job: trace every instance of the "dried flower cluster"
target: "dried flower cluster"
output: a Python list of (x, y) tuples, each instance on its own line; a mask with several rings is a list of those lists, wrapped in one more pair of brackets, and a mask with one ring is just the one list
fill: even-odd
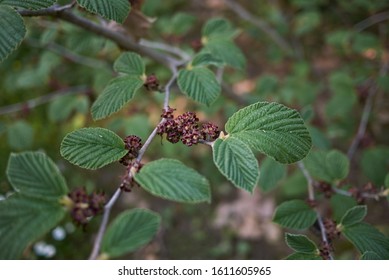
[(70, 192), (68, 196), (72, 202), (70, 214), (74, 222), (79, 225), (85, 226), (93, 216), (95, 216), (101, 213), (106, 202), (106, 197), (104, 193), (96, 193), (88, 194), (84, 187), (79, 187)]
[(143, 164), (133, 161), (127, 167), (126, 172), (122, 179), (122, 181), (120, 185), (121, 190), (127, 192), (131, 192), (131, 191), (134, 186), (138, 186), (139, 188), (139, 184), (134, 180), (134, 174), (138, 172), (140, 172), (139, 171), (143, 165)]
[(198, 119), (195, 113), (191, 112), (187, 112), (175, 118), (173, 113), (175, 109), (168, 107), (168, 109), (164, 109), (161, 116), (166, 120), (158, 126), (157, 130), (157, 134), (161, 136), (166, 133), (166, 139), (172, 143), (176, 143), (180, 141), (187, 146), (191, 146), (197, 144), (201, 141), (213, 141), (217, 139), (220, 133), (219, 129), (216, 125), (209, 122), (200, 124)]
[(118, 161), (125, 166), (129, 166), (134, 159), (138, 156), (139, 151), (142, 147), (141, 138), (135, 135), (129, 135), (124, 139), (125, 147), (128, 151), (128, 153)]
[(144, 84), (144, 87), (149, 91), (160, 91), (160, 86), (159, 81), (155, 75), (156, 74), (152, 74), (148, 76), (147, 76), (146, 80)]

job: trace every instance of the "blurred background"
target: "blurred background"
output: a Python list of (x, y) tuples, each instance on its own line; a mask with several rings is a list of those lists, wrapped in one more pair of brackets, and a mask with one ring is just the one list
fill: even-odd
[[(353, 160), (347, 184), (360, 187), (369, 182), (379, 186), (389, 167), (389, 78), (385, 68), (389, 58), (389, 2), (380, 0), (275, 0), (253, 1), (207, 0), (201, 1), (179, 0), (145, 0), (135, 1), (124, 32), (138, 40), (142, 39), (174, 45), (191, 54), (201, 38), (201, 26), (212, 17), (225, 17), (239, 30), (234, 42), (242, 49), (247, 61), (246, 67), (241, 70), (225, 67), (223, 76), (226, 86), (222, 95), (210, 108), (189, 100), (174, 87), (170, 105), (180, 113), (194, 110), (200, 119), (214, 122), (223, 130), (226, 119), (244, 105), (264, 100), (280, 102), (300, 111), (309, 128), (315, 149), (336, 148), (346, 153), (356, 133), (365, 103), (372, 88), (376, 89), (370, 123)], [(145, 141), (160, 119), (163, 95), (142, 90), (124, 109), (105, 120), (93, 122), (89, 110), (92, 103), (115, 74), (112, 68), (113, 62), (122, 52), (115, 44), (66, 22), (47, 18), (25, 18), (29, 34), (21, 47), (0, 65), (0, 194), (4, 197), (11, 188), (5, 175), (9, 153), (30, 150), (43, 150), (56, 162), (71, 188), (85, 186), (89, 191), (102, 190), (109, 196), (116, 190), (126, 169), (117, 162), (97, 171), (86, 171), (70, 164), (59, 155), (59, 146), (64, 136), (72, 130), (87, 126), (107, 127), (122, 136), (136, 134)], [(259, 186), (252, 195), (236, 189), (221, 175), (213, 163), (209, 146), (199, 145), (189, 148), (179, 143), (173, 145), (156, 137), (144, 158), (143, 163), (163, 157), (179, 159), (211, 180), (212, 204), (188, 205), (175, 203), (154, 197), (139, 188), (123, 195), (112, 211), (113, 216), (125, 209), (136, 207), (150, 208), (162, 215), (162, 227), (154, 240), (144, 248), (125, 257), (132, 259), (281, 259), (292, 252), (285, 246), (283, 230), (271, 221), (275, 207), (282, 201), (294, 198), (306, 199), (306, 180), (295, 165), (285, 166), (258, 155), (261, 171)], [(25, 252), (24, 259), (85, 259), (89, 255), (93, 239), (99, 225), (100, 216), (95, 218), (85, 228), (74, 226), (69, 218)], [(367, 220), (388, 235), (388, 202), (369, 202), (370, 212)], [(155, 73), (163, 86), (170, 79), (170, 70), (144, 56), (148, 74)], [(347, 241), (339, 240), (334, 254), (341, 259), (355, 258), (355, 252)], [(313, 230), (308, 234), (318, 242), (317, 232)], [(334, 199), (323, 203), (337, 203)], [(120, 28), (111, 24), (111, 29)]]

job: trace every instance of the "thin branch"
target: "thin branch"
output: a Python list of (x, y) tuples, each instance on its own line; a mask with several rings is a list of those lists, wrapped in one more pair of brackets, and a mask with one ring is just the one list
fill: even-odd
[(354, 25), (354, 29), (356, 32), (360, 32), (370, 27), (375, 24), (379, 23), (383, 21), (389, 20), (389, 11), (383, 11), (385, 12), (378, 13), (369, 17), (366, 19)]
[(62, 46), (58, 44), (51, 42), (47, 44), (44, 45), (40, 44), (38, 40), (36, 40), (28, 38), (26, 41), (30, 46), (38, 48), (46, 49), (54, 53), (67, 59), (72, 62), (86, 66), (92, 68), (103, 68), (108, 66), (107, 64), (102, 61), (88, 57), (82, 56), (69, 50)]
[[(121, 188), (117, 188), (114, 194), (109, 201), (104, 207), (103, 217), (96, 237), (94, 242), (92, 251), (89, 257), (90, 260), (94, 260), (98, 258), (103, 237), (107, 227), (111, 210), (114, 205), (120, 196), (122, 192)], [(149, 136), (145, 143), (142, 147), (138, 154), (137, 160), (135, 161), (139, 163), (143, 157), (144, 154), (151, 142), (155, 136), (157, 131), (157, 126)], [(133, 175), (130, 170), (127, 178), (131, 179)]]
[(178, 72), (176, 68), (174, 67), (173, 66), (171, 70), (173, 74), (171, 78), (166, 85), (164, 89), (165, 91), (164, 108), (165, 110), (168, 109), (168, 105), (170, 97), (170, 93), (172, 85), (173, 85), (177, 78)]
[[(96, 259), (98, 256), (100, 250), (102, 239), (107, 227), (111, 209), (119, 197), (121, 193), (121, 188), (118, 188), (110, 200), (104, 208), (104, 212), (102, 221), (100, 225), (98, 233), (94, 242), (93, 249), (89, 259)], [(159, 123), (154, 129), (149, 136), (139, 151), (136, 159), (136, 163), (140, 163), (146, 151), (150, 145), (152, 141), (157, 134), (158, 126), (166, 120), (162, 119)], [(171, 78), (165, 87), (165, 97), (164, 108), (168, 107), (169, 98), (170, 94), (170, 89), (176, 79), (177, 75), (177, 70), (175, 66), (171, 66), (172, 74)], [(128, 175), (128, 179), (131, 179), (133, 176), (132, 170), (130, 168)]]
[(71, 3), (66, 5), (60, 6), (62, 5), (54, 5), (48, 8), (36, 10), (17, 10), (22, 16), (26, 16), (28, 17), (33, 16), (31, 17), (40, 16), (55, 15), (65, 11), (68, 10), (72, 9), (75, 6), (76, 2), (74, 1)]
[(225, 70), (224, 66), (217, 68), (216, 73), (216, 78), (219, 84), (221, 84), (223, 82), (224, 68)]
[[(133, 39), (127, 35), (114, 31), (107, 27), (99, 25), (91, 21), (76, 15), (67, 9), (55, 6), (49, 8), (35, 11), (31, 10), (24, 10), (18, 11), (21, 15), (26, 17), (43, 16), (54, 16), (68, 22), (80, 27), (93, 33), (111, 40), (124, 50), (128, 50), (136, 52), (141, 55), (146, 56), (154, 60), (171, 69), (175, 68), (185, 63), (186, 59), (178, 60), (168, 55), (157, 52), (152, 49), (139, 44)], [(222, 86), (224, 95), (228, 98), (241, 105), (248, 105), (249, 101), (239, 96), (233, 91), (229, 85), (223, 83)], [(176, 48), (169, 46), (171, 51)]]
[(292, 54), (292, 48), (286, 40), (279, 35), (277, 31), (272, 28), (267, 22), (258, 17), (253, 15), (249, 12), (242, 6), (234, 0), (225, 0), (226, 5), (234, 12), (243, 19), (248, 21), (257, 27), (270, 37), (282, 50), (289, 54)]
[(314, 185), (314, 181), (307, 169), (305, 167), (303, 162), (301, 161), (297, 162), (298, 166), (302, 172), (307, 181), (308, 185), (308, 194), (309, 200), (313, 201), (315, 200)]
[(94, 243), (93, 249), (90, 255), (89, 260), (93, 260), (97, 258), (99, 253), (101, 244), (106, 228), (108, 224), (110, 213), (113, 206), (116, 202), (120, 196), (121, 192), (121, 188), (118, 188), (107, 204), (104, 207), (104, 211), (102, 220), (95, 240)]
[(159, 124), (163, 123), (163, 120), (161, 120), (157, 126), (154, 129), (147, 139), (142, 147), (139, 151), (138, 153), (138, 157), (136, 159), (137, 162), (140, 162), (144, 155), (144, 154), (149, 146), (156, 135)]
[[(310, 201), (314, 201), (315, 199), (314, 185), (314, 181), (307, 169), (305, 167), (303, 162), (299, 160), (298, 165), (298, 166), (302, 172), (308, 183), (308, 196)], [(326, 231), (321, 215), (318, 210), (319, 209), (315, 209), (320, 230), (323, 243), (327, 245), (329, 244)], [(333, 260), (333, 256), (330, 252), (329, 255), (330, 260)]]
[[(325, 227), (321, 216), (317, 211), (317, 218), (321, 233), (322, 240), (324, 243), (328, 245), (329, 243), (326, 232)], [(334, 259), (331, 253), (330, 252), (328, 256), (330, 260), (332, 260)]]
[(332, 190), (336, 193), (341, 195), (351, 197), (352, 195), (351, 193), (345, 190), (337, 188), (338, 187), (332, 186)]
[[(361, 141), (365, 134), (370, 115), (372, 110), (374, 98), (378, 90), (378, 86), (375, 82), (370, 88), (368, 94), (365, 105), (364, 106), (362, 114), (357, 133), (352, 142), (348, 150), (347, 154), (350, 161), (351, 161)], [(388, 71), (388, 62), (384, 62), (380, 70), (379, 75), (381, 77), (386, 75)]]
[(69, 95), (87, 91), (90, 87), (83, 85), (79, 86), (76, 86), (63, 89), (50, 93), (46, 95), (31, 99), (27, 101), (14, 104), (6, 106), (0, 108), (0, 115), (3, 115), (13, 113), (20, 111), (21, 111), (26, 108), (30, 109), (49, 102), (59, 97), (60, 96)]
[(169, 56), (156, 52), (153, 50), (140, 45), (132, 38), (127, 34), (116, 32), (109, 28), (98, 24), (85, 18), (76, 15), (69, 10), (69, 8), (63, 8), (66, 6), (54, 6), (46, 9), (36, 10), (18, 10), (19, 14), (25, 17), (44, 16), (53, 16), (75, 25), (93, 33), (111, 40), (117, 44), (121, 48), (125, 50), (130, 50), (151, 58), (152, 59), (170, 68), (172, 64), (175, 65), (179, 64), (180, 62), (173, 58)]
[[(382, 197), (386, 197), (387, 196), (385, 192), (386, 191), (380, 191), (382, 192), (374, 193), (361, 192), (361, 194), (360, 194), (362, 198), (372, 199), (379, 200), (381, 196)], [(344, 196), (353, 197), (353, 194), (348, 191), (341, 189), (337, 188), (339, 187), (332, 186), (332, 190), (336, 193)]]
[(155, 42), (144, 39), (141, 39), (139, 42), (140, 45), (143, 46), (154, 49), (160, 50), (178, 56), (182, 59), (186, 61), (188, 61), (192, 58), (191, 57), (190, 55), (179, 48), (165, 43), (159, 42)]

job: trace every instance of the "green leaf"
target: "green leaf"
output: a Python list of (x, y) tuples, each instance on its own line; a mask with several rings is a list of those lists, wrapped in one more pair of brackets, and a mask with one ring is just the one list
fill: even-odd
[(24, 38), (26, 31), (23, 19), (14, 9), (8, 6), (4, 5), (0, 5), (0, 63), (7, 58), (9, 54), (13, 52), (20, 44)]
[(194, 67), (213, 65), (217, 67), (219, 67), (223, 65), (223, 61), (220, 60), (215, 58), (213, 55), (207, 52), (201, 52), (195, 56), (190, 64)]
[(333, 194), (330, 201), (333, 214), (333, 218), (335, 219), (338, 224), (341, 220), (344, 215), (345, 215), (347, 211), (357, 205), (357, 204), (356, 200), (352, 197), (345, 196), (340, 194)]
[(235, 36), (236, 32), (229, 21), (223, 18), (214, 18), (209, 20), (208, 20), (202, 29), (202, 36), (206, 38), (207, 41), (211, 39), (224, 38), (231, 38)]
[[(156, 32), (162, 36), (171, 35), (180, 37), (187, 34), (192, 27), (193, 27), (196, 22), (197, 18), (192, 14), (184, 12), (176, 12), (172, 14), (160, 17), (158, 19), (154, 26)], [(150, 15), (149, 13), (145, 12), (144, 8), (148, 4), (146, 3), (142, 6), (142, 10), (145, 14)]]
[(329, 174), (333, 180), (341, 180), (347, 177), (347, 176), (349, 172), (349, 160), (346, 155), (336, 150), (331, 150), (326, 156), (326, 167), (329, 173)]
[(311, 147), (311, 138), (307, 129), (302, 119), (297, 111), (286, 107), (277, 103), (259, 102), (240, 110), (230, 117), (225, 126), (226, 131), (236, 138), (248, 144), (252, 148), (259, 151), (276, 160), (282, 163), (292, 163), (300, 160), (307, 155)]
[(349, 161), (346, 155), (340, 152), (335, 150), (328, 151), (315, 151), (310, 153), (304, 161), (305, 166), (310, 173), (312, 177), (318, 180), (329, 182), (335, 182), (346, 178), (349, 172)]
[(15, 150), (23, 150), (27, 149), (31, 147), (33, 143), (33, 139), (34, 133), (33, 129), (30, 124), (26, 122), (21, 120), (14, 123), (9, 126), (7, 130), (7, 137), (8, 143), (11, 148)]
[(359, 223), (343, 228), (342, 231), (343, 235), (352, 243), (356, 246), (360, 253), (363, 254), (368, 251), (371, 251), (375, 253), (382, 259), (389, 259), (389, 238), (372, 226), (368, 224), (364, 223)]
[(9, 159), (6, 173), (9, 180), (16, 193), (13, 194), (0, 202), (0, 248), (0, 259), (16, 259), (20, 257), (26, 247), (53, 228), (64, 216), (65, 210), (59, 202), (60, 198), (64, 196), (68, 191), (65, 181), (55, 164), (44, 154), (40, 152), (27, 152), (18, 154), (11, 154)]
[(46, 233), (55, 226), (63, 219), (65, 212), (64, 208), (57, 202), (50, 201), (32, 197), (27, 197), (19, 193), (12, 195), (6, 199), (0, 202), (0, 259), (19, 259), (26, 247)]
[(125, 148), (123, 140), (113, 132), (107, 129), (101, 128), (82, 128), (66, 135), (61, 144), (60, 151), (62, 156), (70, 162), (81, 167), (89, 169), (96, 169), (118, 160), (124, 156), (128, 152)]
[(102, 254), (106, 254), (109, 257), (117, 257), (134, 251), (150, 242), (158, 230), (160, 223), (160, 216), (154, 212), (144, 209), (135, 209), (131, 210), (128, 210), (120, 214), (112, 223), (108, 228), (104, 236), (102, 243)]
[(313, 225), (317, 218), (315, 211), (310, 208), (304, 201), (300, 200), (290, 200), (292, 201), (287, 201), (278, 206), (276, 209), (273, 220), (274, 222), (279, 224), (284, 227), (300, 230), (306, 229)]
[(278, 182), (286, 176), (287, 171), (286, 166), (277, 162), (271, 158), (266, 158), (262, 163), (260, 167), (259, 187), (265, 192), (269, 191), (273, 189), (277, 186)]
[(385, 147), (373, 147), (363, 151), (361, 161), (360, 159), (363, 174), (376, 185), (381, 186), (384, 184), (385, 178), (389, 168), (389, 148)]
[(130, 11), (130, 4), (128, 0), (117, 0), (113, 1), (109, 0), (77, 0), (78, 4), (82, 7), (89, 11), (89, 12), (97, 14), (108, 19), (116, 21), (122, 24), (127, 17)]
[(382, 258), (374, 252), (370, 251), (367, 251), (361, 256), (361, 260), (382, 260)]
[(156, 196), (173, 201), (189, 203), (210, 202), (211, 198), (209, 183), (207, 179), (193, 169), (186, 166), (178, 160), (170, 159), (160, 159), (146, 164), (135, 176), (135, 180), (146, 190)]
[(145, 73), (145, 65), (140, 55), (137, 54), (132, 52), (125, 52), (120, 55), (116, 60), (114, 64), (114, 70), (117, 72), (135, 76), (139, 78), (140, 77), (142, 77)]
[(294, 234), (286, 233), (285, 238), (287, 245), (292, 249), (297, 252), (308, 254), (314, 254), (318, 252), (318, 250), (315, 243), (306, 236), (304, 235), (298, 234)]
[(206, 68), (200, 67), (195, 67), (189, 70), (185, 69), (180, 70), (179, 73), (177, 82), (180, 89), (183, 93), (187, 95), (194, 100), (201, 103), (205, 104), (209, 106), (217, 99), (220, 94), (221, 90), (220, 84), (217, 81), (215, 76), (213, 72)]
[(319, 255), (315, 254), (309, 254), (297, 252), (290, 255), (285, 259), (288, 260), (324, 260)]
[(68, 95), (64, 95), (54, 100), (49, 106), (48, 113), (48, 117), (50, 121), (55, 122), (59, 122), (67, 120), (72, 114), (74, 112), (87, 113), (89, 106), (89, 100), (86, 96)]
[(61, 197), (67, 194), (68, 190), (64, 177), (61, 174), (57, 167), (51, 159), (43, 153), (39, 152), (24, 152), (26, 153), (12, 154), (9, 159), (6, 173), (9, 181), (15, 190), (16, 191), (21, 193), (26, 196), (49, 200), (54, 200), (56, 201)]
[(233, 137), (229, 137), (225, 140), (217, 139), (213, 145), (213, 159), (215, 164), (221, 173), (237, 187), (252, 193), (257, 183), (259, 175), (259, 170), (258, 163), (254, 155), (248, 146), (243, 142)]
[(102, 119), (107, 117), (123, 108), (125, 104), (133, 98), (137, 90), (142, 87), (143, 81), (139, 78), (131, 76), (126, 76), (122, 77), (119, 77), (112, 79), (101, 95), (99, 95), (97, 99), (92, 106), (91, 111), (93, 119), (96, 120)]
[(367, 208), (364, 204), (363, 206), (356, 206), (348, 210), (342, 218), (341, 222), (340, 224), (345, 227), (350, 226), (351, 226), (362, 221), (366, 215), (367, 213)]
[(3, 5), (9, 5), (9, 6), (21, 8), (35, 10), (46, 8), (51, 6), (57, 1), (55, 0), (0, 0), (0, 4)]
[(246, 59), (244, 55), (240, 49), (231, 41), (223, 39), (218, 40), (213, 40), (206, 43), (204, 49), (209, 52), (218, 60), (222, 61), (222, 62), (235, 68), (242, 69), (246, 66)]

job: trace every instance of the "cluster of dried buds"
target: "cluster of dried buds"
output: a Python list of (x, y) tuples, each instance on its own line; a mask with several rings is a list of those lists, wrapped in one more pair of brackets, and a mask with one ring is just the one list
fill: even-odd
[(315, 182), (315, 186), (319, 191), (323, 193), (326, 198), (331, 198), (334, 193), (334, 189), (333, 191), (331, 184), (330, 184), (326, 182)]
[(205, 141), (210, 142), (216, 140), (219, 136), (220, 132), (217, 126), (209, 122), (200, 124), (198, 119), (195, 113), (191, 112), (187, 112), (181, 115), (174, 117), (173, 111), (176, 110), (169, 107), (166, 110), (164, 109), (161, 117), (166, 120), (157, 127), (157, 134), (161, 136), (166, 133), (166, 139), (172, 143), (176, 143), (180, 141), (187, 146), (191, 146), (197, 144), (201, 141)]
[(331, 258), (331, 252), (333, 252), (332, 241), (339, 237), (341, 232), (340, 231), (335, 221), (331, 219), (327, 218), (326, 217), (323, 221), (324, 228), (326, 235), (327, 240), (326, 241), (321, 243), (319, 251), (320, 251), (320, 255), (323, 259), (327, 260)]
[(142, 147), (141, 138), (135, 135), (129, 135), (124, 139), (125, 147), (128, 151), (128, 153), (118, 161), (125, 166), (129, 166), (133, 160), (137, 158), (139, 151)]
[(331, 244), (332, 241), (340, 236), (340, 230), (339, 230), (335, 221), (331, 219), (327, 218), (325, 218), (323, 222), (323, 223), (327, 237), (328, 242), (330, 242)]
[(78, 225), (85, 226), (93, 216), (100, 214), (103, 210), (104, 206), (106, 202), (106, 197), (104, 193), (98, 193), (94, 192), (90, 194), (86, 192), (85, 188), (81, 187), (76, 188), (71, 192), (68, 195), (71, 201), (71, 207), (70, 214), (74, 222)]
[(144, 87), (149, 91), (161, 91), (160, 86), (160, 85), (159, 81), (155, 75), (156, 74), (152, 74), (146, 77), (146, 81), (144, 83)]
[(127, 166), (125, 175), (123, 176), (122, 181), (120, 185), (121, 190), (127, 192), (131, 192), (132, 188), (135, 186), (139, 187), (139, 185), (134, 179), (134, 177), (135, 173), (139, 172), (139, 171), (143, 165), (142, 164), (137, 162), (138, 161), (133, 161)]
[(129, 135), (124, 139), (125, 147), (128, 151), (126, 155), (119, 160), (120, 163), (127, 167), (126, 172), (122, 179), (120, 187), (123, 191), (130, 192), (134, 186), (138, 185), (133, 178), (134, 174), (139, 171), (142, 165), (136, 161), (136, 159), (142, 146), (141, 138), (135, 135)]
[(358, 204), (364, 204), (367, 197), (376, 198), (377, 200), (379, 196), (379, 192), (377, 188), (370, 182), (369, 182), (361, 188), (353, 187), (348, 190), (348, 191), (351, 195), (351, 196), (355, 198)]

